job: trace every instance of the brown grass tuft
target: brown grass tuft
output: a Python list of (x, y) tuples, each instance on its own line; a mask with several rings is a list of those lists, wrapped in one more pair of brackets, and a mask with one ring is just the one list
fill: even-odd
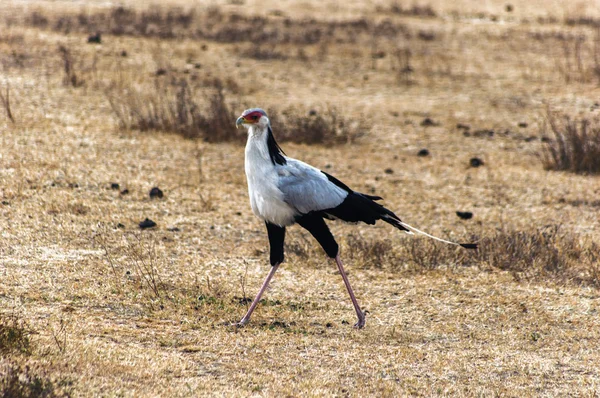
[(582, 242), (578, 236), (563, 230), (557, 225), (530, 230), (500, 230), (480, 238), (474, 237), (468, 241), (477, 241), (479, 245), (478, 251), (470, 251), (436, 242), (420, 237), (414, 237), (407, 241), (395, 244), (389, 239), (371, 241), (360, 236), (348, 235), (345, 246), (355, 264), (367, 268), (375, 267), (388, 269), (392, 271), (419, 271), (459, 265), (464, 266), (491, 267), (510, 272), (516, 280), (540, 280), (587, 285), (600, 286), (600, 246), (594, 242)]
[(510, 272), (516, 280), (547, 280), (557, 282), (571, 282), (577, 284), (600, 286), (600, 268), (598, 264), (600, 246), (594, 242), (582, 242), (578, 236), (563, 230), (558, 225), (552, 225), (529, 231), (499, 231), (492, 235), (481, 239), (477, 257), (480, 265), (487, 265)]
[(574, 119), (567, 115), (559, 116), (547, 111), (547, 123), (542, 130), (542, 135), (548, 137), (547, 129), (549, 125), (551, 138), (547, 139), (542, 148), (541, 155), (544, 166), (547, 170), (561, 170), (584, 174), (600, 174), (600, 122), (597, 118), (591, 119), (586, 118)]
[(303, 113), (295, 109), (289, 108), (282, 111), (271, 109), (267, 112), (275, 133), (276, 138), (280, 141), (285, 141), (308, 144), (340, 144), (353, 142), (357, 139), (365, 134), (366, 126), (364, 122), (360, 121), (350, 121), (340, 116), (338, 110), (334, 107), (327, 107), (321, 111), (313, 110)]
[(4, 355), (13, 352), (27, 353), (30, 348), (29, 331), (24, 322), (18, 318), (15, 314), (7, 316), (5, 315), (0, 315), (0, 352)]
[(193, 88), (186, 79), (181, 79), (171, 83), (159, 81), (145, 89), (138, 89), (130, 88), (121, 92), (108, 92), (108, 99), (121, 127), (127, 129), (133, 129), (143, 131), (157, 131), (175, 133), (191, 139), (201, 138), (209, 142), (218, 142), (239, 140), (241, 135), (234, 127), (236, 116), (231, 107), (226, 102), (223, 85), (218, 79), (214, 85), (216, 86), (209, 95), (208, 104), (204, 105), (199, 102)]
[(61, 45), (58, 50), (61, 56), (63, 63), (63, 68), (64, 72), (63, 83), (66, 86), (79, 87), (83, 85), (84, 81), (77, 75), (75, 64), (75, 60), (73, 56), (71, 51), (66, 47)]
[(13, 123), (15, 123), (15, 120), (12, 112), (10, 98), (10, 86), (11, 85), (7, 84), (5, 93), (4, 94), (0, 88), (0, 101), (2, 104), (5, 110), (7, 116), (9, 120)]
[(49, 375), (47, 371), (37, 366), (26, 365), (26, 366), (8, 364), (0, 368), (0, 393), (3, 397), (26, 398), (47, 398), (72, 397), (72, 382), (65, 379), (55, 379)]

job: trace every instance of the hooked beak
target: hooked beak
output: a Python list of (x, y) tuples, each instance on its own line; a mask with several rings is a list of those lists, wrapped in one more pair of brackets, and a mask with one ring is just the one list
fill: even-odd
[(238, 127), (243, 126), (244, 123), (246, 123), (246, 119), (242, 116), (240, 116), (236, 121), (236, 128), (240, 128)]

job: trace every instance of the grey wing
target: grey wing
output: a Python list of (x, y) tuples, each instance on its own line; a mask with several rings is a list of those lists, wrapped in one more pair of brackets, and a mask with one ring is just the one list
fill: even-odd
[(341, 204), (347, 196), (348, 192), (331, 182), (323, 172), (305, 163), (291, 158), (287, 158), (287, 164), (277, 167), (278, 177), (278, 187), (283, 194), (283, 200), (301, 214), (306, 214), (312, 211), (317, 211), (334, 208)]

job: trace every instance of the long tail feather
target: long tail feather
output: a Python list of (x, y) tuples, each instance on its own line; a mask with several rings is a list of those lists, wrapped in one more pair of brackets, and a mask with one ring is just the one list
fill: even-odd
[(399, 221), (399, 224), (406, 228), (423, 235), (435, 240), (448, 244), (459, 246), (460, 246), (467, 249), (477, 249), (478, 245), (475, 243), (458, 243), (446, 240), (429, 234), (401, 221)]

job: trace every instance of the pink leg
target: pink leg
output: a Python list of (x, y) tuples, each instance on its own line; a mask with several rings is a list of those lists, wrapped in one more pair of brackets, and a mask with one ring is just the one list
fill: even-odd
[(344, 269), (340, 258), (338, 254), (335, 258), (339, 271), (342, 277), (351, 299), (355, 309), (358, 319), (358, 320), (354, 327), (359, 329), (364, 327), (366, 319), (365, 314), (362, 312), (354, 294), (349, 281), (344, 270)]
[(275, 264), (271, 269), (264, 282), (247, 312), (245, 316), (241, 320), (240, 322), (235, 325), (239, 326), (243, 326), (248, 323), (249, 320), (252, 313), (258, 304), (261, 298), (277, 269), (280, 264)]

